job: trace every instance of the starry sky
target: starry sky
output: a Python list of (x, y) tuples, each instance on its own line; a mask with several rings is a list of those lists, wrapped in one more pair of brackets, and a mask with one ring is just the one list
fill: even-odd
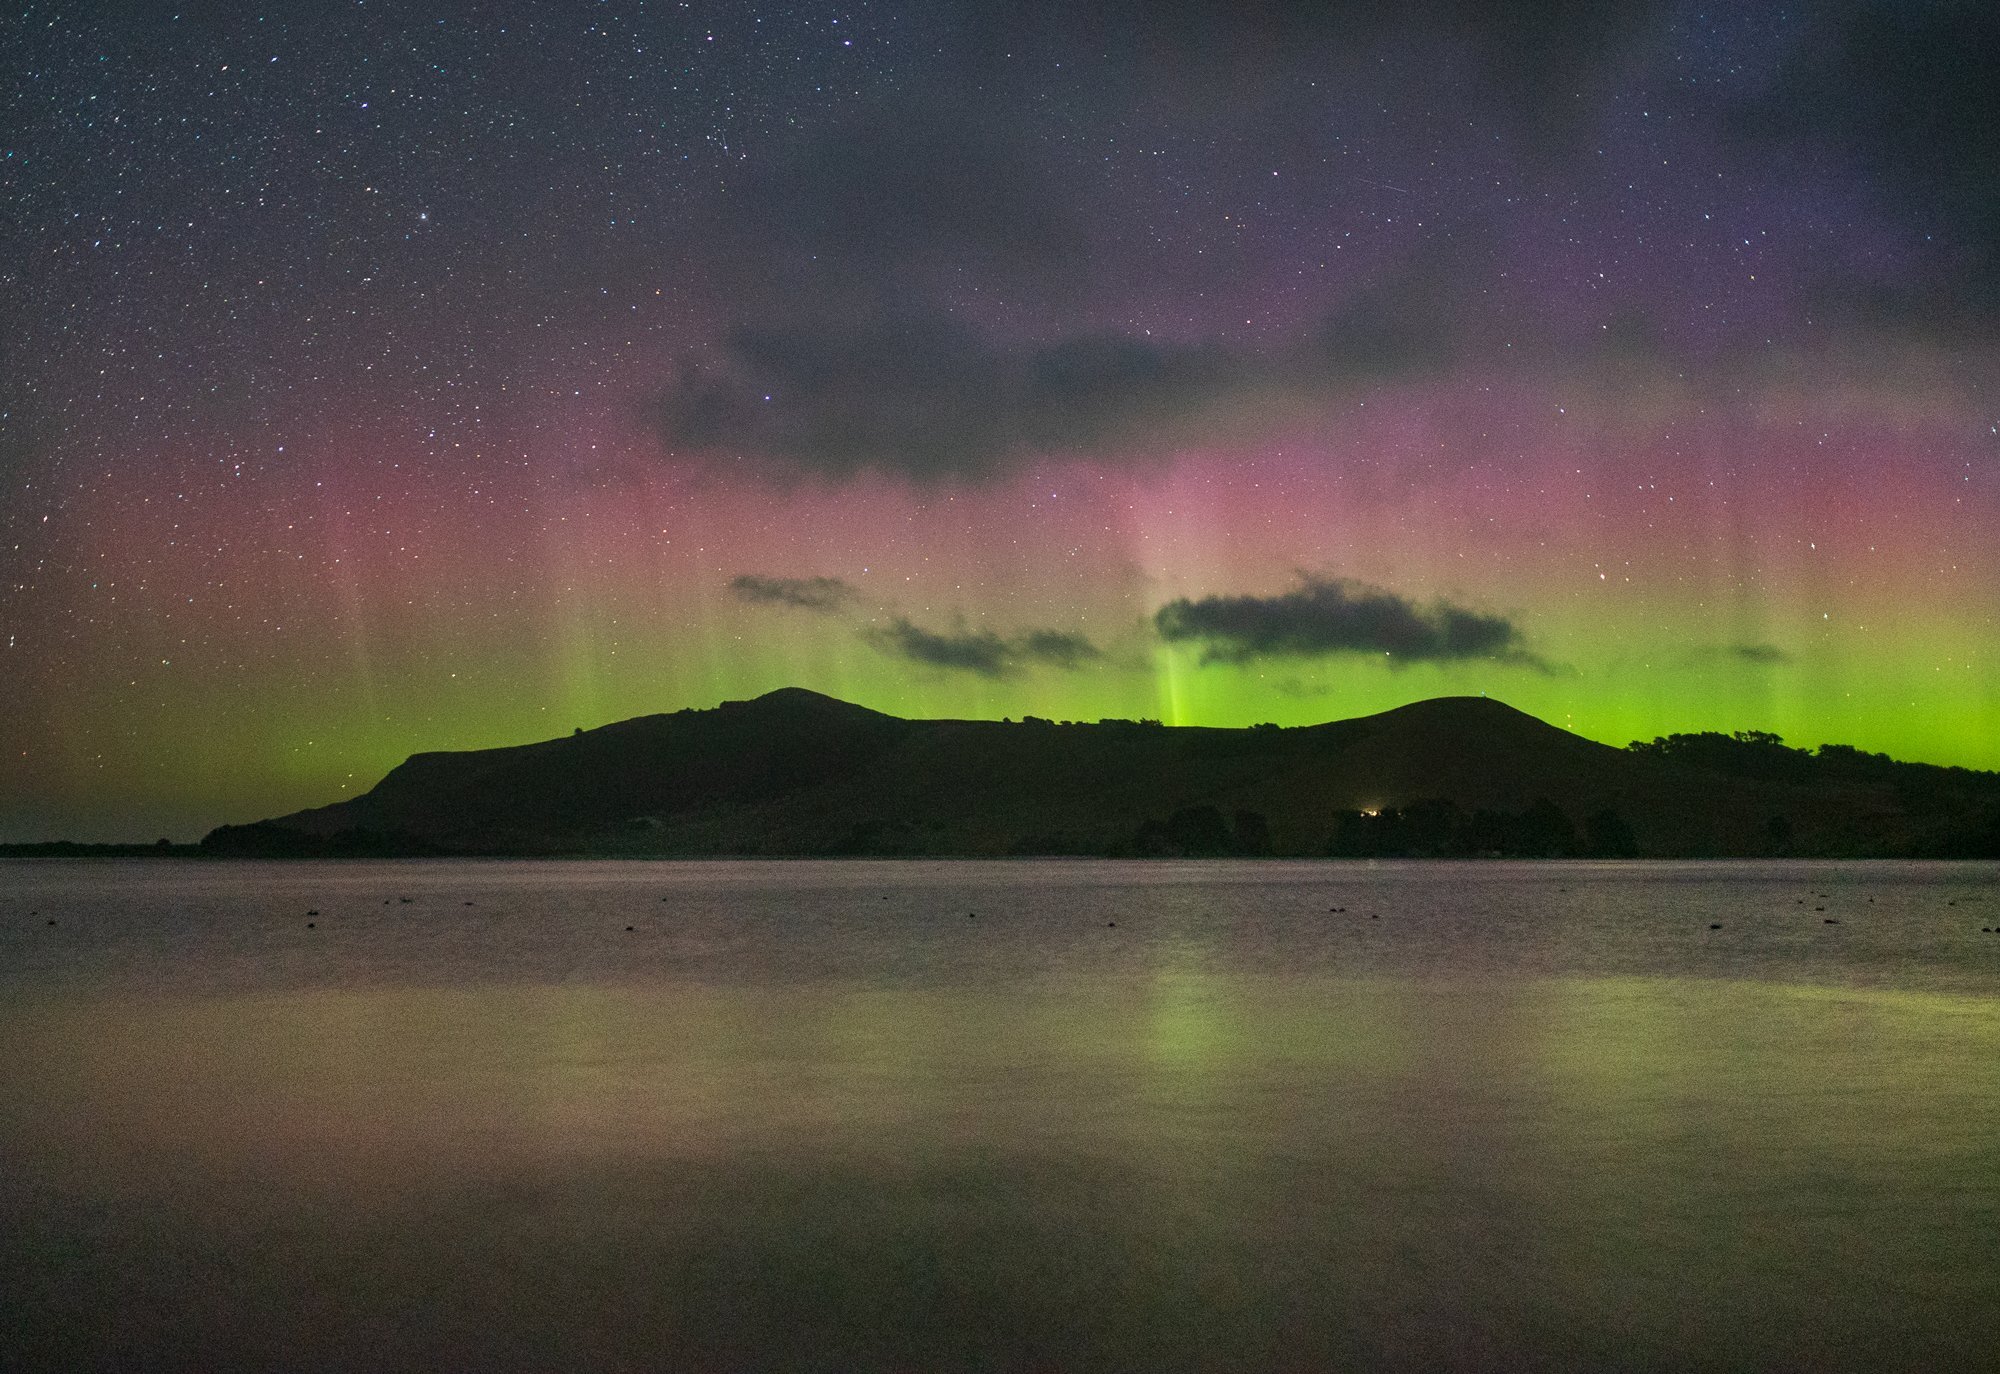
[(413, 751), (500, 745), (799, 684), (899, 714), (1299, 724), (1480, 691), (1612, 744), (1671, 731), (1758, 728), (1933, 761), (2000, 768), (2000, 306), (2000, 10), (1955, 0), (1764, 5), (1200, 0), (452, 4), (277, 0), (269, 4), (15, 4), (0, 34), (0, 839), (196, 837), (208, 828), (356, 794)]

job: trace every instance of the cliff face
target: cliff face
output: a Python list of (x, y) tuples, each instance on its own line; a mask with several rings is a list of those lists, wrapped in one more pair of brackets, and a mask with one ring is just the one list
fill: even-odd
[(902, 720), (797, 688), (712, 709), (640, 718), (559, 739), (505, 749), (414, 755), (363, 797), (246, 826), (220, 828), (203, 843), (213, 852), (768, 854), (1285, 853), (1904, 854), (1938, 849), (1941, 836), (1980, 833), (1986, 801), (2000, 805), (2000, 777), (1968, 773), (1965, 796), (1921, 797), (1892, 781), (1750, 779), (1593, 743), (1486, 698), (1442, 698), (1359, 719), (1291, 729), (1173, 728), (1138, 722), (1071, 723)]

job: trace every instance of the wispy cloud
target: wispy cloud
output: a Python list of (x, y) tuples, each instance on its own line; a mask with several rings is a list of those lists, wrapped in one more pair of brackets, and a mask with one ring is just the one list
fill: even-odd
[(1690, 666), (1711, 665), (1719, 662), (1759, 667), (1777, 667), (1795, 662), (1794, 655), (1778, 646), (1767, 642), (1738, 642), (1700, 645), (1683, 652), (1682, 661)]
[(962, 622), (949, 630), (932, 629), (898, 613), (885, 624), (862, 623), (865, 610), (861, 590), (836, 576), (782, 577), (745, 573), (732, 578), (728, 589), (740, 600), (753, 606), (800, 610), (849, 622), (857, 636), (880, 652), (919, 664), (991, 678), (1006, 677), (1035, 666), (1074, 672), (1103, 659), (1104, 653), (1084, 634), (1051, 628), (1031, 628), (1007, 636), (989, 629), (968, 629)]
[(1738, 661), (1759, 666), (1776, 666), (1791, 663), (1794, 656), (1777, 646), (1767, 643), (1738, 643), (1726, 646), (1724, 652)]
[(808, 578), (771, 577), (744, 573), (731, 580), (729, 589), (740, 599), (753, 604), (790, 607), (821, 613), (835, 613), (848, 609), (857, 599), (857, 589), (840, 578), (819, 576)]
[(1070, 671), (1103, 657), (1101, 652), (1087, 637), (1070, 632), (1042, 629), (1006, 638), (990, 630), (956, 629), (939, 633), (899, 616), (884, 627), (874, 627), (864, 632), (864, 638), (882, 652), (917, 663), (996, 679), (1010, 676), (1030, 666), (1047, 666)]

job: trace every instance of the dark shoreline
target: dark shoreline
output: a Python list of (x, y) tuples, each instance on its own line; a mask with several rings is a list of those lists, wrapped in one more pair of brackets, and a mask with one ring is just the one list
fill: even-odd
[(1988, 856), (1886, 854), (1689, 854), (1622, 857), (1494, 855), (1328, 855), (1324, 854), (1188, 855), (981, 853), (644, 853), (572, 850), (559, 852), (260, 854), (218, 852), (196, 844), (156, 845), (55, 841), (0, 844), (0, 861), (83, 859), (200, 861), (217, 863), (430, 862), (669, 862), (673, 863), (798, 862), (1075, 862), (1291, 864), (1305, 862), (1347, 866), (1387, 862), (1481, 866), (1489, 864), (1600, 865), (1667, 863), (1915, 863), (2000, 864)]
[(150, 843), (82, 842), (60, 840), (0, 844), (0, 858), (172, 858), (179, 859), (224, 857), (205, 850), (197, 843), (173, 843), (165, 841)]

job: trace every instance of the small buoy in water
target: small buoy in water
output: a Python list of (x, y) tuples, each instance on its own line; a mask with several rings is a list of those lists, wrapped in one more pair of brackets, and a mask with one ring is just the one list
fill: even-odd
[(306, 924), (308, 929), (316, 928), (316, 923), (309, 920)]
[(1116, 921), (1112, 921), (1107, 923), (1107, 928), (1116, 928)]
[(1369, 919), (1374, 920), (1379, 920), (1379, 914), (1371, 913)]
[(45, 924), (49, 927), (53, 927), (58, 923), (53, 919), (48, 919)]
[(626, 932), (631, 932), (634, 930), (634, 926), (629, 925), (625, 927)]
[(976, 913), (968, 912), (967, 915), (967, 919), (976, 919)]

